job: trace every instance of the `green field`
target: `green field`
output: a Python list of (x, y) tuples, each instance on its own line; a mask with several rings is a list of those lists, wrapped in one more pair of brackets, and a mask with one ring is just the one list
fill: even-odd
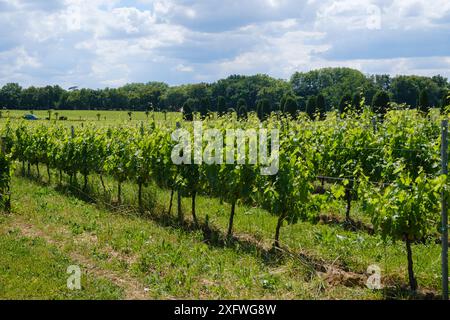
[[(128, 111), (107, 111), (85, 110), (55, 110), (51, 112), (51, 120), (55, 123), (56, 115), (55, 113), (58, 113), (58, 117), (64, 116), (68, 118), (67, 121), (56, 121), (62, 123), (67, 122), (72, 123), (91, 122), (107, 124), (123, 122), (130, 122)], [(151, 112), (147, 115), (144, 111), (133, 111), (131, 117), (131, 122), (152, 120), (154, 116), (155, 121), (163, 121), (167, 118), (167, 121), (177, 121), (181, 119), (181, 115), (178, 113), (168, 112), (165, 117), (162, 112)], [(31, 110), (2, 110), (2, 118), (0, 121), (5, 121), (9, 118), (13, 120), (20, 120), (25, 115), (31, 113)], [(36, 110), (32, 113), (40, 119), (35, 122), (45, 122), (49, 115), (48, 111), (44, 110)], [(100, 115), (100, 121), (98, 116), (98, 115)]]

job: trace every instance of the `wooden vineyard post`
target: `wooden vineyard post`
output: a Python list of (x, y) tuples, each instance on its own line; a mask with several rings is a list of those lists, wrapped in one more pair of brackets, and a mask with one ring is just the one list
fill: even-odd
[(5, 138), (6, 137), (1, 137), (0, 144), (0, 149), (2, 153), (5, 153), (6, 151), (5, 142), (4, 144)]
[[(75, 136), (75, 130), (73, 124), (71, 127), (71, 139), (73, 140)], [(73, 186), (73, 176), (74, 176), (72, 172), (70, 172), (70, 176), (69, 181), (71, 186)], [(75, 181), (77, 177), (76, 178), (76, 173), (75, 176)]]
[[(448, 214), (447, 195), (446, 188), (442, 189), (441, 202), (442, 226), (442, 293), (442, 297), (444, 300), (448, 300), (448, 234)], [(442, 123), (441, 151), (442, 171), (442, 175), (448, 175), (448, 120), (443, 120)]]
[[(443, 300), (448, 300), (449, 296), (448, 295), (448, 214), (447, 193), (446, 186), (442, 189), (441, 202), (442, 226), (442, 292), (442, 296)], [(443, 120), (442, 123), (441, 152), (442, 170), (442, 174), (448, 176), (448, 120)]]
[[(2, 155), (6, 153), (4, 142), (4, 137), (0, 137), (0, 151)], [(0, 210), (2, 207), (3, 202), (3, 198), (5, 195), (5, 190), (3, 190), (0, 186)]]
[(372, 124), (374, 133), (378, 132), (377, 131), (377, 124), (376, 117), (373, 117), (372, 120)]
[[(9, 213), (11, 209), (11, 205), (10, 184), (10, 178), (8, 178), (8, 181), (4, 189), (0, 189), (0, 199), (4, 204), (4, 208), (5, 212)], [(7, 151), (6, 148), (5, 142), (6, 138), (1, 136), (0, 141), (0, 152), (5, 155)], [(7, 172), (8, 176), (11, 173)], [(10, 170), (9, 165), (8, 166), (8, 170)]]
[[(184, 220), (184, 215), (182, 209), (182, 199), (180, 187), (178, 185), (177, 190), (177, 214), (179, 221), (180, 224), (182, 224)], [(181, 127), (181, 126), (180, 122), (176, 122), (176, 129), (180, 129)]]

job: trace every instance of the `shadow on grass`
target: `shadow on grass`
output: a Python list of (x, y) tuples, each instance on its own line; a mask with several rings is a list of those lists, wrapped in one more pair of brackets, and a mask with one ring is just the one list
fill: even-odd
[(89, 186), (85, 191), (82, 190), (78, 184), (67, 185), (61, 184), (58, 183), (54, 188), (56, 191), (64, 195), (69, 195), (74, 197), (82, 201), (89, 203), (94, 204), (98, 203), (98, 200), (94, 199), (90, 194), (91, 194), (91, 190), (89, 190)]
[(283, 250), (268, 246), (248, 235), (244, 235), (236, 234), (230, 237), (227, 236), (225, 232), (210, 224), (208, 216), (203, 221), (199, 220), (197, 224), (190, 220), (185, 219), (181, 222), (177, 216), (158, 212), (164, 212), (164, 210), (158, 211), (157, 207), (152, 210), (145, 213), (145, 215), (160, 226), (164, 227), (168, 227), (176, 229), (180, 229), (187, 233), (196, 232), (201, 232), (203, 238), (203, 242), (212, 247), (219, 248), (228, 248), (248, 254), (252, 255), (258, 258), (267, 265), (272, 266), (277, 266), (282, 264), (288, 256), (284, 252)]
[(361, 231), (365, 232), (370, 235), (374, 235), (374, 230), (372, 226), (363, 222), (359, 220), (355, 220), (351, 218), (349, 220), (345, 218), (339, 217), (335, 215), (320, 215), (318, 219), (319, 224), (339, 226), (345, 230), (355, 232)]
[(405, 284), (401, 286), (396, 286), (388, 287), (383, 289), (383, 298), (386, 300), (440, 300), (443, 298), (435, 292), (423, 289), (420, 289), (415, 292), (411, 291)]
[[(89, 183), (85, 191), (75, 178), (72, 184), (66, 183), (59, 183), (58, 179), (50, 183), (43, 180), (36, 175), (31, 174), (22, 176), (42, 186), (52, 187), (59, 193), (65, 196), (72, 196), (80, 200), (88, 203), (97, 205), (113, 213), (128, 216), (137, 216), (143, 218), (149, 219), (162, 227), (167, 227), (183, 231), (188, 233), (201, 231), (204, 243), (216, 248), (228, 248), (255, 256), (265, 264), (273, 267), (281, 265), (289, 258), (299, 260), (306, 268), (309, 273), (325, 270), (324, 263), (303, 253), (293, 253), (287, 247), (277, 248), (263, 243), (251, 235), (245, 234), (235, 234), (230, 237), (223, 231), (210, 223), (207, 215), (203, 222), (200, 218), (197, 224), (190, 220), (185, 218), (181, 222), (177, 216), (168, 214), (167, 209), (157, 202), (155, 193), (149, 192), (144, 193), (143, 198), (144, 207), (139, 208), (134, 205), (134, 201), (125, 198), (120, 205), (115, 201), (111, 191), (98, 190)], [(173, 209), (176, 212), (176, 203)]]
[[(60, 183), (56, 180), (51, 183), (32, 173), (29, 175), (20, 175), (21, 177), (26, 178), (42, 186), (53, 187), (55, 191), (65, 196), (72, 196), (84, 202), (97, 205), (113, 213), (123, 215), (131, 215), (149, 219), (162, 227), (168, 227), (181, 230), (187, 233), (199, 231), (203, 234), (203, 241), (212, 247), (221, 248), (229, 248), (259, 257), (266, 265), (275, 266), (282, 264), (289, 255), (286, 250), (272, 247), (268, 247), (250, 235), (235, 235), (228, 237), (223, 231), (209, 223), (208, 217), (203, 221), (199, 220), (197, 224), (190, 220), (184, 219), (181, 223), (177, 216), (167, 214), (166, 209), (157, 203), (156, 197), (153, 193), (149, 192), (144, 193), (143, 203), (146, 204), (141, 208), (136, 207), (130, 199), (124, 199), (120, 204), (113, 200), (112, 192), (108, 191), (97, 191), (90, 183), (84, 191), (83, 188), (76, 179), (71, 184), (67, 183)], [(310, 269), (315, 269), (315, 265), (306, 263)], [(305, 257), (300, 258), (306, 261), (310, 261)]]
[[(82, 201), (100, 206), (116, 214), (139, 217), (149, 219), (162, 227), (168, 227), (188, 233), (195, 232), (201, 232), (204, 242), (214, 248), (228, 248), (251, 255), (258, 258), (265, 264), (272, 267), (281, 266), (288, 258), (300, 262), (305, 268), (308, 275), (327, 272), (332, 268), (345, 272), (352, 272), (347, 267), (335, 264), (331, 265), (325, 261), (303, 252), (293, 252), (288, 247), (276, 248), (265, 244), (251, 235), (237, 233), (229, 238), (224, 231), (209, 223), (208, 215), (196, 224), (192, 220), (184, 218), (181, 222), (176, 215), (166, 213), (167, 209), (157, 202), (155, 193), (149, 192), (144, 193), (144, 207), (140, 209), (133, 205), (133, 201), (126, 199), (120, 204), (115, 201), (111, 191), (104, 192), (96, 189), (89, 184), (85, 191), (75, 180), (72, 184), (58, 183), (56, 178), (51, 184), (34, 174), (22, 176), (40, 185), (54, 188), (59, 194), (72, 196)], [(392, 285), (383, 289), (383, 297), (387, 300), (410, 299), (422, 299), (429, 300), (440, 299), (435, 292), (423, 290), (413, 293), (403, 284), (401, 278), (390, 281)], [(322, 223), (331, 224), (341, 224), (344, 228), (346, 222), (337, 218)], [(365, 228), (353, 221), (347, 227)]]

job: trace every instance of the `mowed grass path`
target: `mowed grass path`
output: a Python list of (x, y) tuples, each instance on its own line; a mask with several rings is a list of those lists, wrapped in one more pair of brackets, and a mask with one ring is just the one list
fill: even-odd
[[(62, 194), (53, 187), (49, 187), (20, 177), (14, 177), (12, 182), (13, 188), (13, 213), (0, 217), (0, 298), (85, 299), (341, 299), (371, 299), (382, 298), (381, 291), (372, 291), (362, 286), (347, 286), (338, 283), (330, 285), (296, 258), (284, 257), (277, 259), (262, 256), (236, 244), (232, 246), (220, 246), (207, 243), (203, 232), (165, 226), (148, 218), (139, 217), (134, 214), (116, 213), (85, 202), (73, 196)], [(82, 271), (82, 291), (71, 291), (66, 288), (67, 267), (74, 264), (80, 266)]]

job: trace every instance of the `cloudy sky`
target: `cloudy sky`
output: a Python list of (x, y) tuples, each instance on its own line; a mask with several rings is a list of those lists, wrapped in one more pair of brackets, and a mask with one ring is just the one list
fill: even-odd
[(172, 84), (213, 81), (231, 74), (246, 74), (265, 73), (275, 77), (288, 79), (293, 72), (331, 66), (346, 66), (356, 68), (366, 73), (410, 74), (429, 75), (440, 74), (450, 78), (450, 0), (341, 0), (337, 1), (301, 0), (38, 0), (0, 0), (0, 85), (9, 82), (19, 82), (22, 86), (59, 84), (66, 88), (75, 85), (94, 88), (115, 87), (131, 82), (163, 81)]

